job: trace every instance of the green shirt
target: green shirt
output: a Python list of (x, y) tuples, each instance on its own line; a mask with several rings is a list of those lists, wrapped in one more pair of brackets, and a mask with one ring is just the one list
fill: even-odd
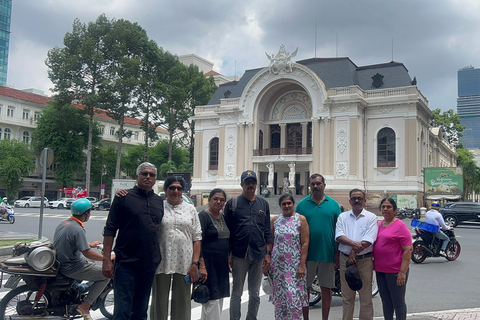
[(307, 261), (326, 262), (333, 262), (334, 258), (336, 245), (335, 242), (335, 230), (337, 219), (341, 212), (339, 204), (332, 198), (326, 195), (324, 200), (318, 205), (316, 203), (310, 195), (299, 202), (296, 208), (296, 212), (305, 216), (309, 226), (310, 234), (309, 250), (308, 251)]

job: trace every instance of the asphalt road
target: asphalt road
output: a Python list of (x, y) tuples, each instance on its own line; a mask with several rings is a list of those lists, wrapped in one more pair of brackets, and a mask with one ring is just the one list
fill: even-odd
[[(416, 313), (467, 308), (475, 308), (480, 306), (480, 296), (478, 288), (480, 284), (480, 273), (478, 267), (480, 260), (478, 245), (480, 241), (480, 224), (471, 223), (458, 226), (455, 230), (461, 246), (461, 255), (456, 261), (450, 262), (443, 258), (428, 258), (423, 264), (416, 264), (412, 262), (407, 287), (407, 297), (408, 313)], [(12, 225), (4, 222), (0, 222), (0, 229), (38, 234), (39, 218), (39, 208), (16, 208), (16, 222)], [(44, 209), (43, 236), (52, 239), (55, 228), (61, 220), (70, 216), (69, 210)], [(90, 220), (86, 224), (87, 234), (89, 241), (102, 240), (102, 232), (108, 211), (93, 211)], [(273, 319), (274, 309), (268, 298), (262, 291), (259, 319)], [(342, 297), (333, 297), (330, 319), (341, 319), (342, 309)], [(321, 319), (321, 301), (316, 306), (312, 307), (310, 313), (313, 319)], [(377, 295), (374, 299), (375, 316), (382, 316), (381, 301)], [(248, 296), (245, 291), (242, 307), (242, 314), (246, 315), (247, 301)], [(228, 319), (228, 301), (225, 301), (222, 319)], [(200, 305), (192, 303), (192, 314), (199, 314)], [(410, 227), (410, 220), (403, 221)], [(356, 317), (359, 308), (357, 300)], [(191, 319), (199, 319), (198, 316)]]

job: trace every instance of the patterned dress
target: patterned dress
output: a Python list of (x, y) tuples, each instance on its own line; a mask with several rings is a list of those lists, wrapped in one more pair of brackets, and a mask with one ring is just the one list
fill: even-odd
[(302, 319), (302, 307), (308, 306), (308, 302), (306, 282), (306, 276), (297, 280), (297, 271), (300, 263), (301, 251), (301, 244), (300, 240), (301, 224), (299, 214), (295, 213), (292, 217), (285, 217), (281, 214), (274, 223), (274, 244), (272, 252), (271, 272), (273, 276), (273, 281), (274, 293), (270, 297), (270, 301), (275, 305), (275, 319), (279, 320)]

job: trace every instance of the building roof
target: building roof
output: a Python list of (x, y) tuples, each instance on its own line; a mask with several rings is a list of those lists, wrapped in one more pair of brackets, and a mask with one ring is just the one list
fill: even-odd
[[(412, 81), (405, 66), (401, 63), (392, 61), (388, 63), (377, 64), (358, 67), (347, 57), (341, 57), (337, 58), (312, 58), (295, 62), (307, 67), (317, 74), (324, 83), (327, 89), (339, 87), (346, 87), (356, 85), (365, 90), (370, 90), (401, 87), (412, 85)], [(229, 98), (237, 98), (241, 96), (247, 84), (252, 78), (256, 74), (264, 68), (258, 68), (245, 71), (245, 73), (239, 81), (235, 81), (220, 85), (212, 97), (208, 104), (210, 105), (219, 104), (221, 99), (225, 98), (224, 94), (227, 90), (231, 92)], [(374, 87), (372, 77), (378, 73), (383, 76), (383, 84), (379, 87)]]
[[(46, 106), (53, 98), (51, 97), (41, 95), (12, 88), (4, 86), (0, 86), (0, 96), (7, 97), (23, 101), (44, 105)], [(109, 116), (108, 116), (106, 111), (98, 108), (94, 108), (95, 116), (96, 117), (111, 121), (116, 121)], [(141, 119), (126, 116), (124, 119), (126, 124), (137, 126), (141, 126)], [(75, 103), (71, 104), (75, 106), (80, 109), (84, 109), (85, 106)], [(168, 131), (160, 127), (155, 128), (160, 131)]]

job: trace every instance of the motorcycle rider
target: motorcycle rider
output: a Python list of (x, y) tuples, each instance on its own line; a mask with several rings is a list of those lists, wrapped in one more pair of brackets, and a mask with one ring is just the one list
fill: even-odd
[(72, 216), (62, 221), (57, 227), (54, 234), (53, 244), (56, 250), (56, 257), (60, 264), (59, 272), (72, 279), (89, 281), (89, 291), (83, 302), (78, 306), (77, 311), (86, 320), (92, 320), (89, 312), (90, 306), (98, 297), (107, 285), (110, 280), (103, 275), (101, 266), (84, 258), (96, 261), (102, 261), (103, 255), (91, 249), (101, 244), (100, 240), (89, 243), (87, 242), (86, 231), (83, 224), (89, 220), (92, 206), (90, 201), (84, 198), (80, 198), (73, 202), (71, 208)]
[(8, 200), (7, 197), (4, 197), (2, 202), (0, 204), (0, 213), (2, 214), (2, 218), (5, 219), (7, 215), (7, 210), (6, 208), (8, 204)]
[(452, 230), (453, 228), (446, 225), (442, 216), (437, 210), (440, 208), (439, 202), (433, 202), (430, 207), (430, 210), (426, 214), (425, 218), (427, 223), (435, 225), (440, 227), (438, 231), (435, 235), (438, 239), (443, 240), (440, 252), (440, 254), (445, 255), (445, 251), (447, 246), (450, 241), (449, 238), (442, 230)]

